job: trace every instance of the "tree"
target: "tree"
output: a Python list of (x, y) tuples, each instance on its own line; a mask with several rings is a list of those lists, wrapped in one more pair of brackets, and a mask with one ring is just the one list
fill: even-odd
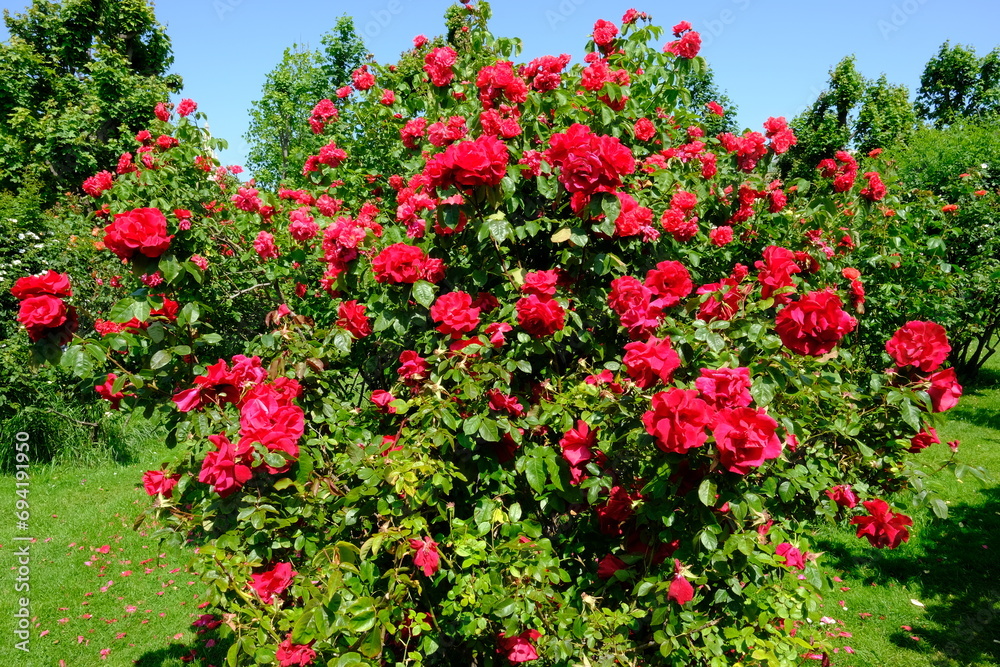
[(350, 17), (341, 16), (331, 31), (321, 38), (323, 52), (296, 44), (285, 50), (282, 60), (267, 76), (262, 91), (262, 97), (250, 107), (250, 127), (244, 138), (251, 144), (246, 161), (259, 184), (273, 189), (280, 183), (293, 184), (303, 179), (298, 170), (307, 156), (317, 152), (323, 141), (310, 131), (307, 121), (310, 111), (318, 101), (336, 97), (336, 89), (350, 83), (350, 73), (365, 61), (366, 51)]
[(847, 147), (851, 139), (850, 114), (859, 101), (864, 87), (864, 80), (855, 67), (855, 57), (851, 55), (844, 58), (829, 72), (828, 87), (820, 93), (816, 101), (806, 110), (792, 120), (791, 125), (798, 140), (782, 161), (784, 174), (800, 177), (809, 177), (820, 160), (831, 156), (837, 151)]
[(874, 148), (887, 147), (906, 137), (913, 131), (916, 121), (906, 86), (890, 84), (884, 74), (876, 80), (865, 79), (855, 68), (855, 57), (851, 55), (841, 60), (829, 73), (828, 86), (808, 109), (790, 123), (799, 140), (782, 162), (783, 174), (809, 178), (819, 161), (833, 156), (836, 151), (850, 148), (865, 152)]
[(0, 188), (16, 191), (35, 180), (41, 181), (43, 202), (50, 203), (60, 190), (74, 190), (96, 171), (113, 168), (120, 154), (133, 146), (132, 136), (152, 119), (153, 106), (181, 88), (181, 78), (167, 72), (173, 60), (169, 37), (157, 21), (149, 0), (124, 0), (112, 3), (95, 0), (36, 0), (24, 13), (12, 15), (5, 9), (4, 18), (11, 39), (0, 46), (0, 174)]
[(916, 108), (920, 118), (933, 122), (939, 129), (962, 117), (980, 116), (995, 113), (1000, 109), (1000, 47), (980, 59), (976, 54), (974, 48), (957, 45), (953, 47), (946, 41), (940, 48), (938, 54), (929, 60), (921, 77), (921, 85), (918, 91)]
[[(739, 130), (736, 120), (738, 109), (737, 105), (723, 92), (719, 89), (715, 82), (713, 70), (707, 65), (696, 74), (689, 75), (685, 83), (690, 89), (691, 99), (690, 110), (699, 116), (699, 120), (704, 124), (706, 134), (713, 136), (725, 132), (735, 132)], [(705, 105), (714, 101), (724, 108), (725, 113), (721, 117), (707, 110)]]
[(905, 86), (890, 84), (883, 73), (876, 81), (868, 83), (861, 100), (860, 108), (853, 132), (853, 140), (859, 152), (868, 152), (876, 148), (885, 148), (907, 139), (912, 133), (916, 125), (916, 114), (909, 100), (909, 92)]

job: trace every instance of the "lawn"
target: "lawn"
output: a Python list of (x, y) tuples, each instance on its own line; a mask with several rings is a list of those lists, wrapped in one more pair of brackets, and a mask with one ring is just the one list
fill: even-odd
[[(28, 494), (30, 516), (28, 531), (17, 530), (10, 512), (0, 535), (0, 567), (13, 571), (3, 583), (4, 633), (0, 648), (0, 665), (42, 667), (140, 664), (162, 666), (223, 664), (224, 651), (197, 633), (204, 628), (192, 625), (204, 611), (206, 588), (188, 566), (190, 553), (149, 538), (157, 527), (150, 520), (133, 530), (136, 518), (150, 503), (139, 482), (143, 471), (159, 463), (157, 451), (147, 449), (130, 465), (108, 464), (92, 468), (68, 464), (31, 467)], [(11, 540), (15, 536), (30, 536), (30, 654), (16, 649), (11, 616), (24, 592), (15, 592), (16, 553), (25, 542)], [(14, 510), (16, 484), (10, 475), (0, 477), (0, 497), (7, 508)]]
[[(34, 537), (30, 547), (31, 653), (15, 650), (10, 620), (0, 650), (0, 665), (143, 665), (171, 667), (187, 664), (222, 666), (226, 647), (218, 644), (196, 624), (205, 610), (206, 590), (188, 566), (190, 553), (150, 538), (157, 526), (148, 520), (134, 530), (135, 519), (150, 503), (139, 482), (143, 471), (158, 466), (161, 454), (153, 437), (135, 448), (137, 460), (129, 463), (82, 467), (77, 463), (31, 467), (29, 531), (17, 531), (12, 518), (0, 533), (0, 566), (11, 570), (0, 598), (12, 612), (21, 594), (13, 591), (17, 567), (15, 535)], [(935, 519), (928, 509), (911, 510), (915, 523), (910, 541), (895, 550), (875, 550), (847, 528), (825, 528), (814, 537), (816, 548), (824, 553), (823, 562), (842, 579), (837, 595), (824, 603), (830, 630), (842, 647), (833, 662), (838, 667), (984, 667), (1000, 665), (1000, 491), (996, 482), (982, 483), (969, 474), (960, 482), (949, 470), (933, 476), (928, 483), (949, 503), (949, 519)], [(950, 425), (940, 432), (942, 442), (961, 440), (958, 456), (965, 463), (1000, 472), (1000, 360), (986, 369), (976, 385), (967, 387), (961, 404), (950, 412)], [(952, 455), (943, 443), (923, 451), (918, 458), (930, 472)], [(16, 500), (14, 478), (0, 476), (0, 498), (11, 508)]]
[(970, 474), (960, 481), (948, 470), (931, 477), (930, 484), (949, 504), (949, 519), (936, 519), (927, 508), (910, 512), (914, 519), (910, 541), (895, 550), (875, 550), (848, 529), (821, 531), (816, 546), (825, 553), (823, 561), (843, 579), (837, 599), (826, 603), (827, 615), (842, 622), (830, 628), (852, 635), (841, 640), (855, 651), (853, 655), (840, 652), (833, 663), (839, 667), (983, 667), (1000, 665), (1000, 486), (996, 480), (1000, 472), (1000, 360), (993, 360), (974, 385), (967, 386), (960, 404), (949, 413), (950, 423), (939, 434), (942, 442), (918, 454), (928, 472), (937, 468), (952, 454), (944, 442), (959, 440), (958, 460), (988, 469), (993, 479), (984, 484)]

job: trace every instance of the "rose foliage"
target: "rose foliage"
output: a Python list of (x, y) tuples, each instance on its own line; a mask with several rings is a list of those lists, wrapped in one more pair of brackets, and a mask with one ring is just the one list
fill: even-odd
[[(873, 546), (893, 548), (908, 540), (910, 520), (885, 500), (900, 489), (934, 505), (912, 464), (960, 396), (944, 328), (927, 321), (892, 324), (878, 300), (880, 283), (865, 272), (899, 251), (886, 207), (895, 196), (849, 175), (860, 170), (849, 154), (795, 185), (776, 182), (770, 166), (796, 139), (782, 119), (769, 119), (761, 132), (707, 136), (683, 108), (685, 79), (702, 69), (698, 34), (682, 21), (671, 39), (639, 12), (596, 25), (583, 63), (556, 55), (513, 65), (518, 43), (487, 32), (488, 3), (449, 10), (449, 40), (422, 40), (392, 68), (371, 63), (337, 99), (317, 102), (310, 124), (328, 143), (302, 166), (312, 188), (261, 193), (214, 162), (197, 114), (176, 116), (166, 107), (92, 199), (96, 242), (123, 262), (119, 299), (105, 314), (74, 298), (71, 283), (88, 277), (49, 275), (19, 280), (15, 295), (38, 354), (71, 370), (116, 408), (138, 410), (165, 428), (173, 456), (143, 481), (169, 534), (199, 543), (199, 564), (232, 641), (228, 663), (364, 665), (399, 664), (795, 664), (803, 655), (831, 650), (816, 621), (830, 578), (805, 537), (818, 521), (850, 520)], [(865, 335), (880, 337), (874, 363), (857, 354)]]

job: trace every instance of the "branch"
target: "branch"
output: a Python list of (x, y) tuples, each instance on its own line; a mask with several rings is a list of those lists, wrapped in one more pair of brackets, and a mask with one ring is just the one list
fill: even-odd
[(262, 287), (268, 287), (273, 283), (267, 282), (265, 283), (259, 283), (249, 288), (244, 289), (237, 292), (225, 298), (230, 299), (251, 292)]
[(50, 408), (45, 410), (45, 412), (55, 414), (75, 423), (83, 426), (87, 426), (96, 429), (100, 425), (96, 423), (87, 422), (78, 420), (53, 409)]

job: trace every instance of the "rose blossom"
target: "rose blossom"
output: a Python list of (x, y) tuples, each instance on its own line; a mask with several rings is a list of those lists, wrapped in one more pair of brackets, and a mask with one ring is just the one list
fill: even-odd
[(515, 305), (518, 323), (525, 331), (536, 337), (548, 336), (564, 328), (564, 310), (556, 299), (548, 299), (544, 300), (535, 294), (531, 294), (518, 300)]
[(887, 352), (899, 367), (911, 365), (925, 372), (933, 372), (944, 362), (951, 350), (944, 327), (936, 323), (927, 321), (910, 321), (897, 330), (885, 346)]
[(776, 549), (776, 555), (785, 559), (782, 565), (791, 569), (805, 570), (805, 564), (803, 555), (795, 546), (786, 542), (779, 545)]
[(944, 412), (956, 406), (963, 392), (963, 387), (958, 383), (954, 368), (950, 368), (934, 373), (927, 378), (930, 382), (928, 393), (931, 399), (933, 412)]
[(839, 296), (830, 292), (822, 291), (808, 293), (779, 312), (776, 319), (775, 329), (783, 344), (791, 351), (801, 355), (821, 356), (831, 351), (845, 334), (852, 332), (858, 321), (844, 311)]
[(140, 254), (150, 258), (157, 258), (167, 250), (173, 237), (167, 234), (166, 218), (158, 208), (137, 208), (126, 213), (116, 214), (112, 223), (105, 227), (106, 234), (103, 240), (107, 248), (123, 260), (131, 260)]
[(737, 368), (701, 369), (699, 378), (695, 379), (695, 385), (699, 392), (701, 398), (715, 409), (729, 408), (748, 407), (753, 400), (750, 393), (751, 381), (749, 368), (741, 367)]
[(880, 499), (873, 499), (862, 503), (868, 511), (870, 516), (857, 516), (852, 518), (850, 522), (853, 526), (858, 524), (857, 537), (866, 537), (873, 547), (880, 548), (888, 547), (892, 549), (898, 547), (901, 542), (908, 541), (909, 535), (907, 527), (912, 525), (912, 519), (905, 515), (891, 511), (888, 504)]
[(713, 413), (711, 406), (699, 398), (697, 391), (672, 388), (666, 391), (655, 394), (652, 399), (652, 410), (645, 412), (642, 418), (646, 431), (657, 439), (657, 447), (663, 451), (683, 454), (692, 448), (700, 446), (707, 440), (708, 435), (704, 428), (712, 421)]
[(668, 384), (672, 381), (673, 373), (681, 364), (680, 358), (672, 347), (669, 336), (659, 339), (654, 336), (644, 342), (638, 341), (630, 343), (625, 346), (626, 353), (623, 358), (623, 362), (630, 376), (639, 388), (648, 388), (655, 384), (658, 380)]
[(479, 324), (480, 309), (472, 306), (472, 298), (468, 293), (459, 291), (445, 294), (438, 297), (430, 308), (430, 315), (433, 321), (439, 323), (436, 330), (455, 339), (459, 338), (465, 333), (473, 331)]
[(857, 494), (853, 490), (850, 485), (843, 484), (835, 486), (825, 492), (827, 496), (839, 506), (850, 508), (854, 508), (859, 501)]
[(711, 428), (716, 440), (721, 465), (731, 472), (744, 475), (763, 464), (767, 459), (774, 459), (781, 455), (782, 447), (781, 442), (776, 433), (777, 422), (761, 410), (757, 410), (747, 407), (722, 409), (717, 413)]

